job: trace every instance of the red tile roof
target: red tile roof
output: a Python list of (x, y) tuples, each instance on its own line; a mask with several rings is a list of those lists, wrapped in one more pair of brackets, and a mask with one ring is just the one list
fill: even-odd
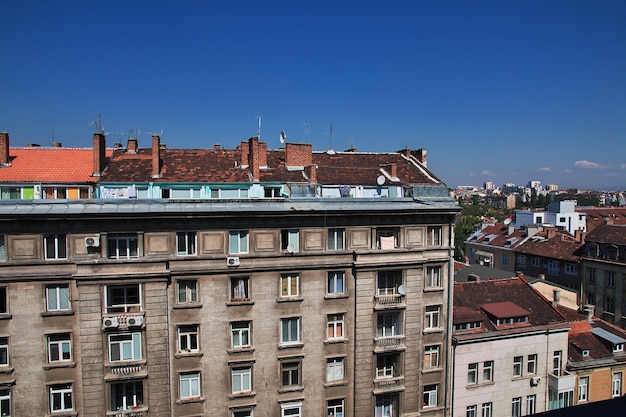
[(516, 252), (521, 254), (532, 255), (574, 262), (578, 262), (580, 258), (582, 248), (584, 244), (573, 237), (567, 232), (559, 230), (552, 230), (549, 232), (543, 231), (536, 234), (531, 238), (527, 239), (516, 248)]
[(622, 225), (614, 225), (605, 224), (597, 226), (592, 232), (586, 235), (586, 241), (590, 242), (605, 243), (618, 245), (622, 245), (626, 244), (626, 226)]
[[(10, 152), (10, 166), (0, 168), (0, 183), (97, 183), (98, 177), (91, 176), (94, 169), (93, 160), (93, 150), (89, 148), (65, 148), (53, 147), (49, 148), (37, 147), (18, 148), (11, 147)], [(107, 150), (106, 155), (110, 156), (112, 150)]]

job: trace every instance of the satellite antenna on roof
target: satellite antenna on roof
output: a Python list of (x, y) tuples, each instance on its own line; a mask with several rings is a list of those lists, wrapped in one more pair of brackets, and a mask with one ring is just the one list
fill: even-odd
[(287, 136), (285, 131), (283, 130), (282, 129), (279, 135), (280, 144), (285, 143)]
[(88, 126), (95, 125), (95, 126), (97, 133), (103, 134), (104, 133), (104, 129), (102, 125), (102, 115), (100, 114), (98, 114), (95, 120), (91, 122)]
[(261, 116), (256, 116), (256, 117), (258, 120), (258, 132), (257, 136), (260, 142), (261, 136), (261, 122), (263, 117)]

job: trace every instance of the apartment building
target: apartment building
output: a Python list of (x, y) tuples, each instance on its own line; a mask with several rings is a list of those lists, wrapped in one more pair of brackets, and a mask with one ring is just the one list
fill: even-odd
[(453, 415), (472, 417), (510, 416), (517, 417), (570, 406), (574, 404), (576, 376), (566, 371), (568, 344), (568, 331), (571, 326), (564, 315), (559, 312), (552, 303), (542, 296), (521, 275), (510, 279), (476, 280), (456, 283), (454, 288), (453, 375)]
[[(0, 401), (6, 415), (151, 417), (158, 416), (385, 416), (450, 416), (451, 393), (448, 367), (451, 320), (453, 223), (458, 210), (446, 187), (426, 167), (425, 152), (374, 153), (338, 152), (333, 154), (312, 152), (310, 145), (290, 144), (279, 150), (270, 150), (255, 137), (235, 149), (169, 150), (154, 136), (151, 149), (117, 148), (98, 177), (97, 200), (25, 201), (0, 201)], [(93, 144), (103, 144), (104, 137), (96, 133)]]

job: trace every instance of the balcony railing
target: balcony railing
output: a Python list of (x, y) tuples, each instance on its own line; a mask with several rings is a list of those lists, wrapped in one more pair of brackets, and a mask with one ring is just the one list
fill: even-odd
[(384, 337), (379, 337), (374, 340), (376, 350), (390, 350), (402, 348), (404, 347), (404, 335), (396, 335), (398, 336)]
[(141, 365), (128, 365), (126, 366), (114, 366), (110, 368), (110, 372), (113, 374), (131, 374), (141, 372), (142, 368)]
[(404, 302), (404, 296), (400, 294), (390, 294), (386, 295), (375, 295), (375, 299), (377, 306), (384, 307), (397, 307), (401, 306)]
[(142, 407), (139, 409), (120, 410), (112, 412), (108, 412), (105, 417), (148, 417), (148, 411), (146, 408)]
[(379, 393), (390, 391), (396, 391), (404, 389), (404, 376), (397, 376), (397, 377), (377, 379), (374, 380), (374, 390)]

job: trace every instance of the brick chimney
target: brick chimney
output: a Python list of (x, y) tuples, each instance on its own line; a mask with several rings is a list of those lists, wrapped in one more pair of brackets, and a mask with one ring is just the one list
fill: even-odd
[(585, 238), (586, 234), (581, 230), (575, 230), (574, 234), (576, 241), (582, 244), (586, 243), (585, 242)]
[(300, 166), (304, 167), (308, 166), (312, 164), (312, 144), (302, 144), (286, 143), (285, 152), (285, 162), (286, 166)]
[(380, 167), (383, 169), (388, 173), (389, 173), (391, 177), (397, 177), (397, 167), (396, 163), (386, 163), (388, 164), (384, 164)]
[(426, 167), (427, 167), (427, 159), (426, 154), (427, 156), (427, 149), (421, 148), (423, 149), (419, 149), (416, 151), (412, 152), (412, 154), (420, 163)]
[(260, 180), (260, 149), (258, 137), (253, 137), (249, 139), (249, 143), (248, 163), (249, 169), (254, 181), (257, 182)]
[(100, 133), (93, 133), (93, 171), (92, 176), (97, 177), (101, 175), (105, 167), (106, 161), (106, 139), (104, 134)]
[(160, 149), (161, 151), (160, 140), (160, 135), (152, 135), (152, 178), (161, 178), (161, 160), (160, 155), (161, 157)]
[(317, 183), (316, 174), (317, 169), (317, 165), (313, 164), (309, 165), (305, 168), (305, 172), (308, 177), (311, 184), (315, 184)]
[(0, 166), (10, 166), (9, 153), (9, 147), (10, 149), (9, 140), (9, 134), (6, 132), (0, 132)]
[(138, 146), (138, 142), (137, 138), (129, 138), (128, 141), (127, 149), (128, 153), (132, 154), (136, 154), (137, 152)]

